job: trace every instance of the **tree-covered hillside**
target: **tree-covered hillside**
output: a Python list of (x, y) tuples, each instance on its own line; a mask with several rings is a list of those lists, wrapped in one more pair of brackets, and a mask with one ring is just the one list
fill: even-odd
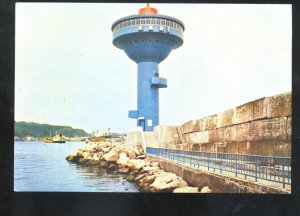
[(18, 122), (15, 121), (14, 128), (14, 132), (15, 136), (20, 137), (30, 136), (35, 137), (42, 137), (49, 136), (51, 131), (53, 137), (55, 132), (61, 133), (62, 134), (67, 137), (88, 137), (92, 135), (88, 133), (81, 129), (75, 129), (69, 126), (63, 126), (44, 124), (40, 124), (32, 122), (26, 122), (22, 121)]

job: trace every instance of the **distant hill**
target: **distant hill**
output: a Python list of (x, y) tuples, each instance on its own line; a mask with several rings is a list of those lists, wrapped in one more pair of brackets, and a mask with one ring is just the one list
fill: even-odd
[(20, 137), (30, 136), (35, 137), (42, 137), (49, 136), (51, 130), (52, 136), (53, 136), (56, 131), (62, 134), (67, 137), (89, 137), (92, 135), (88, 133), (81, 129), (75, 129), (69, 126), (62, 126), (56, 125), (42, 124), (31, 122), (26, 122), (22, 121), (18, 122), (15, 121), (14, 128), (14, 132), (15, 136)]

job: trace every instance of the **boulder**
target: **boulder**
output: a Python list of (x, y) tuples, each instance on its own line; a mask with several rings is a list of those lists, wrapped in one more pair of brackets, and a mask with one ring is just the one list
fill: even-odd
[(151, 167), (149, 166), (151, 166), (151, 162), (146, 160), (144, 160), (145, 162), (145, 166)]
[(115, 162), (117, 161), (119, 157), (117, 153), (113, 150), (109, 151), (109, 152), (102, 155), (102, 158), (109, 162)]
[(164, 174), (165, 172), (166, 171), (159, 169), (161, 170), (153, 170), (148, 172), (149, 175), (159, 176)]
[(140, 173), (136, 170), (134, 170), (130, 172), (129, 175), (135, 176), (135, 177)]
[(139, 153), (139, 155), (141, 155), (145, 153), (143, 147), (141, 146), (137, 146), (137, 149)]
[(109, 163), (107, 166), (107, 167), (109, 170), (113, 170), (117, 169), (117, 165), (114, 163)]
[(152, 183), (145, 183), (140, 186), (140, 191), (143, 192), (149, 192), (150, 190), (150, 184)]
[(153, 184), (155, 183), (150, 184), (149, 189), (150, 192), (173, 192), (174, 189), (178, 187), (178, 183), (176, 182), (170, 182), (166, 184)]
[(129, 173), (130, 169), (128, 168), (124, 168), (124, 167), (120, 169), (119, 168), (119, 173), (125, 174)]
[(159, 167), (152, 167), (147, 166), (143, 167), (144, 172), (145, 171), (148, 171), (159, 170)]
[(115, 150), (118, 155), (119, 153), (119, 155), (123, 153), (127, 155), (128, 155), (128, 151), (125, 147), (121, 146), (117, 146), (119, 147), (115, 147), (114, 150)]
[(141, 182), (142, 184), (149, 183), (149, 187), (151, 183), (153, 183), (156, 178), (156, 176), (155, 175), (149, 176), (151, 175), (149, 175), (145, 176), (145, 177), (141, 179)]
[(100, 167), (106, 167), (107, 165), (107, 161), (103, 160), (100, 160), (100, 164), (99, 162)]
[(165, 191), (172, 190), (178, 187), (184, 187), (188, 186), (188, 184), (174, 173), (166, 172), (161, 174), (160, 174), (150, 186), (151, 190), (154, 191)]
[(111, 147), (100, 147), (101, 151), (105, 153), (108, 153), (111, 149)]
[(182, 188), (177, 188), (172, 192), (177, 193), (199, 193), (198, 188), (199, 187), (180, 187)]
[(149, 166), (155, 167), (159, 167), (159, 162), (151, 162), (151, 165)]
[[(123, 167), (125, 167), (127, 163), (128, 163), (130, 159), (128, 158), (126, 154), (125, 155), (125, 157), (120, 157), (120, 155), (118, 161), (117, 159), (117, 164), (118, 164)], [(123, 154), (124, 154), (124, 153), (120, 153)]]
[(100, 161), (98, 160), (91, 160), (90, 159), (89, 164), (94, 165), (99, 165), (100, 163)]
[(125, 165), (131, 168), (132, 169), (136, 169), (138, 170), (144, 167), (146, 164), (144, 160), (130, 159), (128, 163)]
[(128, 152), (128, 157), (131, 159), (136, 159), (136, 155), (134, 151), (130, 150)]
[(138, 157), (140, 154), (139, 150), (135, 147), (131, 147), (130, 150), (134, 152)]
[(72, 153), (71, 153), (67, 155), (66, 160), (71, 161), (76, 161), (77, 159), (78, 158), (76, 154)]
[(128, 175), (126, 178), (127, 181), (132, 182), (133, 182), (136, 177), (132, 175)]
[(90, 155), (90, 153), (88, 152), (83, 152), (82, 154), (83, 158), (88, 158)]
[(138, 159), (145, 159), (146, 157), (146, 155), (141, 155), (136, 158)]
[(96, 154), (99, 160), (100, 160), (100, 159), (103, 154), (102, 152), (97, 152)]
[(127, 156), (128, 155), (124, 152), (118, 153), (116, 150), (116, 152), (119, 156), (119, 158), (126, 158)]
[(98, 163), (100, 158), (98, 154), (94, 154), (92, 157), (92, 159), (98, 161)]
[(134, 163), (133, 163), (129, 161), (126, 163), (126, 166), (132, 170), (134, 170)]
[(79, 158), (83, 158), (83, 151), (82, 151), (79, 149), (78, 149), (76, 154), (77, 154), (78, 159)]
[(204, 186), (201, 190), (200, 193), (212, 193), (212, 191), (208, 186)]
[(80, 158), (78, 162), (80, 163), (78, 164), (84, 164), (89, 160), (85, 158)]
[(137, 181), (143, 178), (148, 174), (146, 173), (142, 174), (141, 174), (134, 179), (134, 181)]

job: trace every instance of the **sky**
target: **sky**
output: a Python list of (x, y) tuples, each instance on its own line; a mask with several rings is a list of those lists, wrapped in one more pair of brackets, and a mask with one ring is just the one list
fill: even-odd
[[(139, 9), (146, 4), (80, 3), (16, 3), (15, 100), (15, 120), (71, 126), (89, 131), (109, 128), (114, 132), (125, 132), (136, 126), (136, 119), (128, 119), (128, 110), (135, 110), (137, 106), (137, 64), (127, 57), (125, 53), (112, 44), (111, 24), (116, 20), (125, 16), (137, 14)], [(159, 68), (160, 76), (168, 80), (168, 87), (160, 90), (160, 125), (180, 125), (188, 121), (215, 114), (253, 100), (291, 91), (292, 14), (291, 5), (269, 4), (157, 4), (149, 4), (156, 8), (159, 14), (175, 17), (185, 23), (184, 42), (180, 48), (173, 50), (166, 60), (160, 63)]]

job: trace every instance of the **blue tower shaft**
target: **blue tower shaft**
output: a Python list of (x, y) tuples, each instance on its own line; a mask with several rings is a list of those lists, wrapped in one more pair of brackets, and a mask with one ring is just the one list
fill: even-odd
[(159, 124), (159, 114), (158, 116), (159, 110), (159, 86), (153, 84), (152, 79), (154, 77), (158, 77), (158, 63), (154, 62), (139, 62), (138, 65), (138, 92), (137, 109), (138, 107), (137, 114), (137, 125), (143, 127), (145, 131), (153, 131), (153, 127)]
[(153, 131), (155, 126), (159, 125), (159, 88), (167, 88), (167, 80), (163, 78), (159, 77), (158, 68), (158, 64), (168, 57), (171, 51), (179, 47), (183, 44), (183, 36), (184, 26), (182, 22), (172, 17), (161, 15), (154, 13), (140, 13), (137, 15), (128, 16), (115, 21), (112, 26), (113, 36), (113, 44), (120, 49), (122, 49), (130, 59), (137, 63), (138, 67), (138, 80), (137, 88), (138, 92), (137, 97), (137, 109), (129, 111), (128, 117), (136, 119), (137, 125), (142, 127), (144, 131)]

